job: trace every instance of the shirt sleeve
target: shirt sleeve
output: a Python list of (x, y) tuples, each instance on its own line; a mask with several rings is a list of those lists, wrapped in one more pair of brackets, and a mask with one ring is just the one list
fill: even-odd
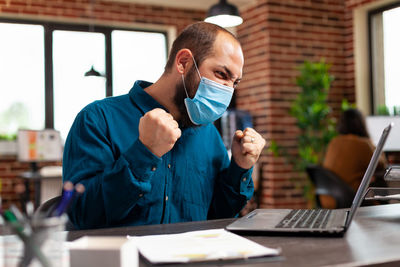
[(116, 223), (125, 217), (143, 195), (151, 190), (150, 180), (162, 160), (147, 149), (139, 140), (132, 140), (132, 144), (126, 151), (117, 156), (113, 151), (111, 142), (108, 138), (106, 121), (103, 113), (92, 105), (87, 107), (78, 114), (72, 126), (65, 144), (63, 162), (63, 180), (83, 184), (85, 188), (85, 193), (73, 202), (69, 210), (69, 216), (71, 220), (78, 229), (105, 227)]
[[(224, 166), (215, 181), (213, 198), (208, 215), (208, 219), (215, 219), (237, 217), (239, 213), (246, 204), (252, 197), (254, 193), (254, 185), (252, 179), (252, 174), (253, 168), (248, 169), (244, 169), (237, 165), (234, 159), (230, 160), (226, 152), (226, 150), (221, 139), (219, 143), (219, 149), (224, 152), (222, 167)], [(219, 136), (215, 139), (220, 140)]]

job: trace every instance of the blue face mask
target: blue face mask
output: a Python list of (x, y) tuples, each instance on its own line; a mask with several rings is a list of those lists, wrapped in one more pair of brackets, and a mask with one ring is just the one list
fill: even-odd
[(193, 61), (200, 78), (200, 82), (196, 93), (193, 99), (190, 99), (187, 92), (183, 74), (182, 77), (183, 83), (187, 98), (184, 99), (184, 101), (190, 120), (196, 125), (206, 124), (214, 121), (221, 117), (226, 110), (231, 100), (233, 94), (234, 88), (226, 86), (201, 76), (195, 61)]

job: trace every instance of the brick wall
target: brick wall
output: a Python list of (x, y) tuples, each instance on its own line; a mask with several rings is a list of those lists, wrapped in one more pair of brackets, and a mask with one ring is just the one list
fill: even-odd
[(86, 19), (91, 18), (96, 22), (105, 22), (142, 23), (160, 25), (171, 25), (176, 27), (178, 32), (187, 25), (196, 21), (203, 20), (206, 12), (193, 10), (171, 8), (156, 6), (138, 4), (120, 3), (113, 1), (89, 0), (31, 0), (0, 0), (0, 15), (4, 14), (9, 15), (24, 16), (36, 17), (42, 19), (50, 18), (50, 20), (56, 18), (61, 20), (64, 19)]
[(17, 184), (23, 182), (17, 177), (20, 172), (28, 170), (29, 165), (25, 164), (18, 164), (15, 157), (7, 156), (2, 156), (0, 159), (0, 181), (2, 186), (0, 194), (1, 195), (3, 208), (8, 208), (11, 203), (19, 203), (19, 196), (15, 192), (15, 188)]
[[(3, 209), (7, 209), (12, 203), (17, 205), (21, 209), (21, 196), (18, 192), (18, 185), (22, 185), (23, 190), (25, 185), (25, 181), (18, 176), (23, 172), (28, 172), (31, 168), (30, 163), (22, 163), (17, 161), (16, 156), (0, 156), (0, 174), (1, 190), (0, 194), (2, 199), (2, 203)], [(39, 168), (45, 166), (61, 166), (61, 162), (49, 162), (47, 163), (39, 163), (38, 166)], [(29, 185), (30, 193), (30, 199), (34, 202), (34, 196), (35, 192), (34, 183), (30, 181)]]
[[(342, 99), (345, 98), (355, 103), (352, 16), (353, 8), (373, 1), (333, 0), (299, 0), (293, 1), (265, 0), (259, 0), (256, 4), (242, 12), (244, 23), (238, 27), (238, 36), (242, 43), (245, 56), (244, 78), (237, 92), (237, 108), (249, 110), (254, 117), (255, 128), (262, 133), (267, 140), (276, 140), (280, 146), (286, 148), (290, 153), (295, 154), (297, 145), (296, 138), (298, 131), (295, 125), (295, 121), (288, 113), (290, 105), (300, 90), (295, 84), (295, 78), (298, 74), (295, 68), (305, 60), (317, 61), (323, 58), (332, 66), (330, 70), (335, 77), (329, 96), (328, 101), (333, 111), (333, 116), (338, 116)], [(261, 168), (261, 190), (260, 207), (305, 207), (309, 205), (303, 195), (302, 187), (306, 180), (306, 176), (300, 173), (296, 173), (283, 157), (274, 157), (266, 151), (260, 158)]]

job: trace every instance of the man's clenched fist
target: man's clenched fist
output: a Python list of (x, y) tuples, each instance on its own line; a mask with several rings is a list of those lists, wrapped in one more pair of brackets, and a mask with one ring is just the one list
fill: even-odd
[(140, 119), (139, 124), (139, 140), (154, 154), (159, 157), (161, 157), (166, 153), (172, 149), (175, 144), (177, 140), (181, 135), (181, 131), (179, 128), (178, 122), (174, 120), (173, 116), (162, 109), (157, 108), (148, 112)]
[(265, 139), (258, 133), (254, 129), (250, 128), (246, 128), (244, 131), (238, 130), (235, 133), (234, 138), (232, 144), (232, 154), (234, 159), (238, 166), (244, 169), (248, 169), (252, 167), (257, 161), (266, 143)]

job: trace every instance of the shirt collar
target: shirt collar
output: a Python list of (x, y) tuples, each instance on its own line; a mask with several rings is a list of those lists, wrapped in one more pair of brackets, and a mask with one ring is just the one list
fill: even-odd
[(145, 81), (139, 80), (134, 83), (134, 84), (132, 88), (129, 93), (129, 96), (131, 100), (142, 112), (144, 114), (156, 108), (161, 108), (165, 110), (167, 109), (160, 104), (151, 96), (147, 93), (144, 89), (151, 85), (152, 85), (152, 83)]

